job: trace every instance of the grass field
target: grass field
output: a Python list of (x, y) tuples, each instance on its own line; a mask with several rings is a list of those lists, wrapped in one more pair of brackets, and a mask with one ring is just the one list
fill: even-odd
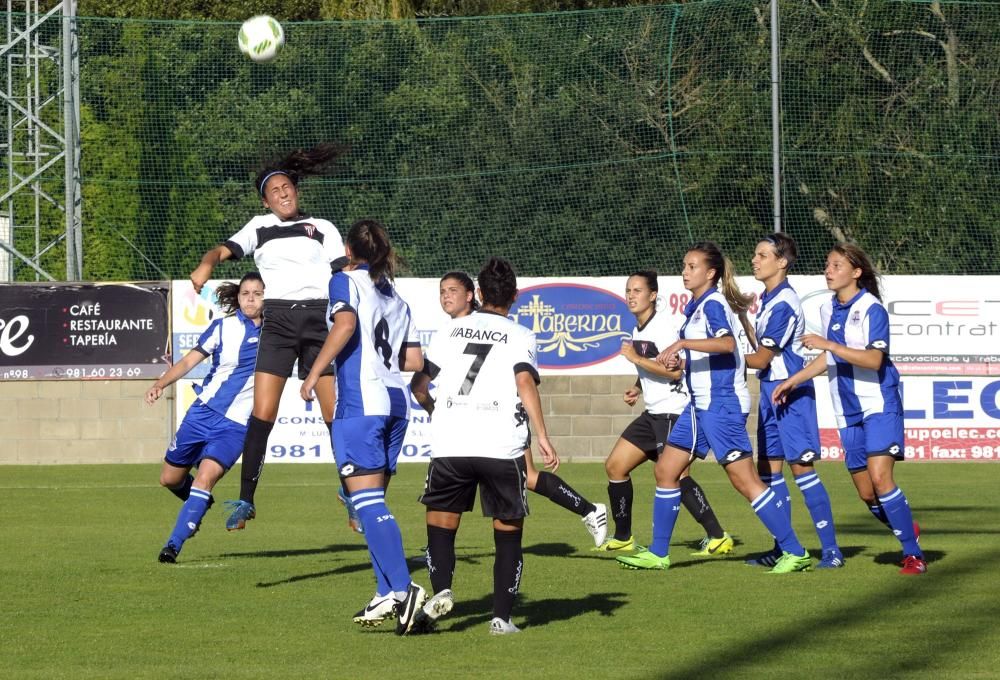
[[(219, 504), (173, 566), (155, 561), (180, 504), (157, 484), (157, 466), (1, 467), (0, 472), (0, 678), (205, 678), (385, 677), (780, 678), (994, 678), (1000, 676), (1000, 590), (998, 586), (1000, 466), (987, 464), (909, 464), (898, 467), (898, 477), (923, 528), (922, 544), (931, 563), (926, 577), (897, 575), (898, 542), (863, 508), (840, 465), (819, 465), (830, 492), (847, 566), (838, 571), (774, 576), (742, 563), (746, 554), (769, 546), (770, 538), (715, 465), (702, 463), (695, 472), (727, 529), (738, 538), (736, 555), (712, 561), (689, 557), (688, 543), (701, 537), (693, 520), (682, 511), (671, 552), (675, 565), (667, 572), (629, 572), (590, 550), (591, 539), (577, 518), (535, 494), (525, 534), (525, 575), (514, 617), (523, 634), (498, 638), (489, 636), (493, 540), (488, 520), (469, 514), (458, 539), (457, 607), (432, 636), (397, 638), (389, 628), (361, 631), (349, 619), (374, 592), (363, 539), (349, 532), (335, 494), (334, 466), (270, 465), (258, 495), (258, 517), (242, 532), (226, 533)], [(414, 501), (423, 483), (424, 465), (403, 466), (388, 495), (419, 583), (430, 586), (416, 550), (425, 543), (421, 507)], [(603, 465), (577, 464), (562, 467), (563, 477), (592, 500), (606, 500)], [(652, 470), (640, 468), (636, 475), (636, 538), (649, 540)], [(818, 546), (797, 490), (793, 490), (796, 530), (811, 550)], [(239, 477), (235, 472), (216, 489), (219, 499), (235, 497)]]

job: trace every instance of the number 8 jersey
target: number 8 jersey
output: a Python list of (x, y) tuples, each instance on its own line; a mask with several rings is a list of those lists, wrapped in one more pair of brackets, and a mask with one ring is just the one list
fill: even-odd
[(424, 372), (434, 381), (437, 396), (432, 421), (432, 458), (460, 456), (511, 459), (521, 456), (529, 444), (528, 420), (519, 396), (515, 376), (525, 370), (539, 384), (536, 355), (536, 339), (534, 333), (504, 316), (491, 312), (481, 311), (451, 321), (436, 333), (427, 350)]
[(335, 313), (349, 310), (357, 316), (357, 324), (353, 335), (335, 359), (337, 394), (335, 418), (339, 419), (371, 415), (408, 418), (408, 400), (400, 366), (408, 346), (419, 346), (410, 310), (387, 279), (377, 284), (371, 280), (367, 265), (361, 265), (356, 270), (336, 273), (329, 281), (328, 325), (332, 325)]

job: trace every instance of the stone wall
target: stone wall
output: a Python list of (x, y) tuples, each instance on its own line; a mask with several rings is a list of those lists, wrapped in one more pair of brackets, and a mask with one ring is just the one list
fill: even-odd
[[(142, 399), (152, 380), (136, 381), (22, 381), (0, 382), (0, 425), (4, 432), (0, 449), (0, 464), (154, 463), (161, 459), (174, 430), (173, 403), (175, 386), (171, 386), (154, 406), (147, 406)], [(622, 400), (622, 393), (635, 381), (633, 376), (544, 376), (540, 389), (543, 411), (552, 441), (563, 461), (604, 460), (622, 431), (642, 410), (642, 400), (630, 409)], [(756, 419), (752, 414), (749, 428), (754, 432)], [(751, 391), (756, 394), (756, 383), (751, 380)]]

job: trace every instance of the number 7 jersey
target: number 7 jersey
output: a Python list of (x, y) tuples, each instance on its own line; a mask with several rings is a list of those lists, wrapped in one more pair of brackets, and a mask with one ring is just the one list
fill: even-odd
[(428, 374), (436, 386), (436, 401), (432, 419), (432, 458), (461, 456), (510, 459), (520, 457), (529, 444), (528, 419), (517, 391), (516, 374), (526, 371), (539, 383), (536, 354), (536, 339), (534, 333), (504, 316), (491, 312), (481, 311), (451, 321), (435, 334), (427, 350), (424, 372)]

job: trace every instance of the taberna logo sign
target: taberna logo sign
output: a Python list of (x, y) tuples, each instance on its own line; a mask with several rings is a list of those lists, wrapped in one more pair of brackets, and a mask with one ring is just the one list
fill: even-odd
[(522, 289), (510, 312), (511, 318), (536, 334), (539, 367), (561, 369), (583, 367), (609, 360), (619, 354), (622, 338), (630, 337), (636, 321), (622, 298), (603, 289), (577, 284), (549, 284)]

